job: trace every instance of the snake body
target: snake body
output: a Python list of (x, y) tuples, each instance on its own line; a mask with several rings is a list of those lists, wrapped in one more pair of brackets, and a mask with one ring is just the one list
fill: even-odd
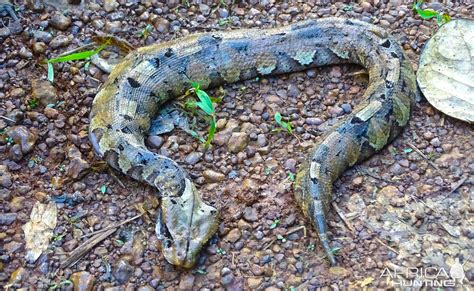
[(325, 218), (332, 195), (332, 184), (347, 168), (371, 156), (382, 148), (399, 134), (408, 121), (416, 90), (415, 77), (408, 61), (399, 45), (389, 34), (380, 28), (360, 21), (331, 18), (318, 20), (310, 20), (284, 27), (264, 30), (241, 30), (196, 34), (172, 41), (140, 48), (130, 53), (121, 63), (116, 66), (94, 100), (91, 113), (89, 137), (96, 153), (107, 161), (110, 166), (135, 179), (150, 184), (161, 198), (157, 221), (156, 230), (164, 257), (172, 264), (187, 267), (192, 267), (203, 245), (216, 232), (218, 224), (218, 213), (216, 209), (204, 203), (186, 172), (172, 159), (152, 152), (145, 147), (144, 136), (150, 128), (150, 123), (163, 103), (182, 94), (191, 87), (191, 82), (198, 82), (203, 89), (263, 76), (290, 73), (324, 65), (351, 63), (360, 64), (368, 70), (369, 83), (362, 102), (329, 132), (317, 140), (315, 147), (301, 167), (297, 176), (295, 191), (296, 200), (317, 231), (323, 247), (331, 264), (336, 264), (328, 242)]

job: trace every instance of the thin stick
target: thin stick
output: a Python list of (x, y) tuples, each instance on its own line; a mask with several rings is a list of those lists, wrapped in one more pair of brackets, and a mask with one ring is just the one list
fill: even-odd
[(5, 116), (1, 115), (0, 114), (0, 118), (4, 119), (11, 122), (16, 123), (16, 121)]
[(399, 255), (399, 252), (397, 251), (393, 248), (386, 244), (380, 239), (377, 237), (375, 237), (375, 240), (380, 243), (380, 244), (384, 246), (396, 254)]
[(287, 231), (288, 232), (284, 235), (289, 235), (296, 232), (300, 230), (303, 230), (303, 234), (304, 236), (302, 237), (306, 237), (307, 235), (306, 228), (304, 225), (302, 226), (295, 227)]
[(82, 236), (80, 237), (83, 238), (99, 234), (101, 233), (112, 229), (117, 228), (125, 224), (138, 218), (142, 216), (144, 214), (140, 214), (136, 216), (128, 219), (124, 221), (117, 223), (111, 226), (106, 227), (102, 229), (98, 230), (94, 232), (89, 233)]
[(337, 204), (333, 202), (332, 205), (334, 209), (338, 215), (344, 223), (349, 230), (353, 233), (355, 233), (356, 232), (351, 222), (349, 221), (348, 220), (341, 209), (339, 208)]
[(96, 245), (108, 237), (112, 234), (118, 229), (114, 228), (102, 233), (98, 234), (87, 240), (73, 251), (71, 253), (69, 257), (64, 261), (60, 264), (60, 268), (66, 268), (73, 265), (78, 262), (80, 258), (93, 248)]
[(446, 196), (443, 200), (447, 198), (446, 197), (452, 194), (453, 193), (467, 181), (468, 177), (469, 176), (465, 176), (460, 180), (453, 186), (451, 190)]
[(376, 174), (368, 170), (363, 168), (360, 166), (355, 166), (356, 170), (360, 172), (361, 174), (365, 174), (375, 179), (383, 181), (389, 183), (394, 183), (393, 181), (383, 178)]
[(409, 146), (419, 154), (432, 166), (437, 170), (440, 171), (440, 168), (426, 156), (423, 152), (410, 142), (406, 142), (408, 146)]

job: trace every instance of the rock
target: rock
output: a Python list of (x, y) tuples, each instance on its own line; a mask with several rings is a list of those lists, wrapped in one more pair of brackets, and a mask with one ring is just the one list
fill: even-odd
[(154, 291), (155, 289), (149, 285), (146, 285), (138, 287), (137, 291)]
[(56, 104), (58, 95), (57, 92), (56, 87), (52, 86), (50, 82), (45, 80), (33, 80), (32, 85), (32, 99), (38, 99), (40, 103), (44, 106), (46, 106), (49, 104)]
[(238, 228), (234, 228), (224, 237), (224, 241), (225, 240), (229, 242), (233, 243), (237, 242), (240, 238), (241, 236), (241, 232)]
[(11, 175), (9, 171), (7, 166), (3, 165), (0, 165), (0, 186), (4, 188), (9, 188), (12, 186), (12, 182)]
[(44, 42), (35, 42), (33, 45), (33, 52), (36, 54), (41, 54), (45, 53), (48, 47)]
[(203, 154), (199, 152), (191, 152), (190, 155), (189, 153), (185, 159), (185, 162), (190, 165), (194, 165), (195, 164), (199, 161)]
[(22, 153), (20, 145), (16, 144), (12, 146), (9, 151), (9, 155), (10, 159), (17, 162), (21, 161), (23, 157), (23, 153)]
[(351, 113), (352, 111), (352, 106), (350, 104), (346, 103), (342, 104), (340, 107), (343, 109), (344, 113)]
[(5, 133), (5, 134), (11, 138), (16, 145), (18, 145), (22, 153), (25, 154), (29, 153), (33, 149), (37, 139), (37, 135), (29, 131), (27, 127), (23, 126), (13, 126), (8, 129)]
[(258, 220), (258, 213), (257, 209), (256, 209), (252, 207), (246, 207), (243, 213), (243, 216), (246, 221), (250, 222), (254, 222)]
[(51, 33), (39, 30), (33, 30), (32, 33), (32, 35), (35, 41), (39, 42), (48, 43), (51, 41), (52, 37), (53, 37)]
[(134, 267), (129, 263), (129, 259), (127, 256), (123, 256), (125, 257), (120, 258), (115, 266), (113, 274), (115, 279), (121, 284), (128, 282), (128, 281), (133, 274), (134, 272)]
[(75, 180), (82, 178), (87, 172), (87, 171), (90, 167), (90, 166), (87, 161), (86, 161), (79, 157), (74, 157), (70, 162), (67, 168), (66, 173), (67, 175)]
[(203, 3), (199, 4), (199, 9), (202, 14), (202, 15), (207, 16), (209, 15), (211, 10), (209, 6)]
[(342, 71), (341, 67), (337, 66), (333, 66), (332, 68), (331, 66), (330, 76), (334, 78), (340, 78), (342, 75)]
[(161, 17), (157, 19), (154, 25), (157, 31), (164, 34), (168, 33), (169, 31), (170, 24), (169, 21), (164, 18), (161, 18)]
[(194, 283), (195, 278), (192, 274), (189, 274), (182, 276), (180, 281), (179, 284), (179, 289), (184, 290), (192, 290)]
[(147, 139), (147, 143), (151, 148), (158, 149), (162, 146), (164, 142), (164, 138), (160, 136), (152, 135), (154, 136), (149, 136)]
[(77, 272), (72, 274), (69, 280), (73, 282), (74, 291), (91, 291), (93, 288), (94, 283), (95, 279), (94, 275), (91, 274), (85, 271), (80, 271), (82, 272)]
[(14, 241), (10, 241), (12, 242), (6, 243), (4, 246), (5, 251), (6, 249), (6, 253), (11, 254), (16, 253), (14, 252), (20, 251), (23, 246), (23, 244), (19, 242)]
[(104, 2), (103, 7), (105, 11), (109, 13), (114, 11), (115, 9), (119, 7), (119, 3), (117, 1), (113, 0), (104, 0)]
[(404, 173), (405, 173), (406, 170), (397, 162), (395, 162), (389, 169), (392, 174), (396, 175), (400, 175)]
[(251, 277), (247, 279), (247, 284), (248, 288), (252, 289), (253, 290), (257, 289), (260, 285), (263, 280), (263, 278), (261, 277)]
[(11, 198), (11, 191), (7, 189), (0, 189), (0, 201), (9, 201)]
[(27, 7), (31, 10), (35, 12), (41, 12), (43, 11), (45, 7), (44, 6), (44, 1), (42, 0), (27, 0), (26, 3), (27, 3)]
[(299, 97), (300, 93), (300, 91), (296, 85), (294, 84), (290, 84), (288, 87), (288, 96), (294, 98)]
[(322, 124), (323, 122), (323, 120), (319, 118), (315, 118), (311, 117), (310, 118), (306, 118), (305, 123), (309, 125), (317, 125), (315, 126)]
[(49, 44), (51, 48), (55, 49), (57, 48), (67, 46), (71, 41), (73, 39), (68, 36), (64, 35), (58, 35), (51, 40), (50, 44)]
[(15, 213), (0, 213), (0, 225), (11, 225), (17, 218), (17, 214)]
[(63, 15), (62, 13), (56, 12), (50, 17), (49, 24), (55, 28), (61, 30), (66, 30), (71, 24), (71, 18)]
[(6, 38), (7, 37), (11, 34), (10, 29), (7, 27), (1, 27), (0, 30), (0, 37)]
[(285, 161), (284, 166), (285, 169), (292, 172), (292, 173), (296, 173), (296, 167), (297, 161), (294, 159), (289, 159)]
[(225, 175), (221, 173), (211, 170), (205, 170), (203, 173), (203, 177), (204, 177), (206, 181), (210, 183), (221, 182), (225, 179)]
[(218, 14), (220, 18), (227, 18), (229, 15), (229, 11), (225, 8), (219, 8), (218, 10)]
[(237, 153), (243, 150), (248, 144), (248, 136), (246, 133), (242, 132), (233, 132), (227, 144), (228, 148), (231, 153)]

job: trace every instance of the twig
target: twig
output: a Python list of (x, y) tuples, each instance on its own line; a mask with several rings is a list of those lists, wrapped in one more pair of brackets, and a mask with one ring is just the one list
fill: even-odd
[(453, 193), (467, 181), (468, 177), (469, 176), (465, 176), (459, 180), (452, 188), (450, 192), (447, 194), (443, 200), (447, 198), (447, 197)]
[(380, 244), (384, 246), (396, 254), (399, 255), (399, 252), (397, 251), (393, 248), (386, 244), (380, 239), (377, 237), (375, 237), (375, 240), (380, 243)]
[(66, 268), (73, 265), (78, 262), (80, 258), (93, 248), (93, 247), (112, 234), (118, 229), (116, 228), (112, 229), (111, 229), (106, 232), (98, 234), (91, 238), (87, 240), (81, 245), (71, 252), (70, 256), (60, 264), (60, 268)]
[(287, 236), (300, 230), (303, 230), (303, 237), (306, 237), (307, 235), (306, 227), (303, 225), (301, 226), (295, 227), (287, 231), (287, 233), (285, 235)]
[(375, 179), (383, 181), (389, 183), (394, 183), (393, 181), (386, 179), (372, 172), (371, 171), (361, 167), (362, 166), (355, 166), (356, 170), (360, 172), (361, 174), (365, 174)]
[(110, 175), (114, 180), (116, 182), (123, 188), (125, 189), (125, 185), (124, 184), (117, 176), (110, 167), (108, 167), (108, 171)]
[(114, 224), (113, 226), (107, 227), (94, 233), (89, 234), (87, 235), (96, 234), (87, 240), (73, 251), (71, 252), (69, 257), (60, 264), (60, 268), (66, 268), (73, 265), (78, 262), (80, 258), (93, 248), (96, 245), (108, 237), (115, 232), (118, 228), (120, 226), (138, 218), (143, 215), (141, 214), (136, 216), (119, 223)]
[(414, 150), (421, 156), (434, 168), (439, 171), (441, 171), (439, 167), (424, 154), (423, 152), (410, 142), (406, 142), (408, 146), (409, 146)]
[(267, 250), (277, 239), (276, 238), (271, 241), (269, 242), (271, 243), (269, 243), (265, 246), (263, 250)]
[(80, 237), (83, 238), (99, 234), (103, 232), (107, 231), (111, 229), (117, 228), (140, 217), (144, 214), (140, 214), (138, 215), (121, 222), (117, 223), (114, 224), (114, 225), (106, 227), (102, 229), (98, 230), (94, 232), (89, 233), (82, 236)]
[(349, 230), (353, 233), (355, 233), (355, 231), (354, 227), (353, 227), (351, 222), (349, 221), (348, 220), (341, 209), (339, 208), (337, 204), (333, 202), (332, 205), (334, 209), (338, 215), (344, 223)]
[(16, 121), (5, 116), (1, 115), (0, 114), (0, 118), (4, 119), (10, 122), (16, 123)]

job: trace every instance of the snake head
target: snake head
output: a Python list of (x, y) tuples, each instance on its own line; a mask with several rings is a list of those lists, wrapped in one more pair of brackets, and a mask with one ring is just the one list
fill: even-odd
[(218, 211), (213, 207), (206, 204), (202, 201), (196, 188), (188, 178), (185, 178), (185, 188), (182, 194), (178, 196), (163, 197), (161, 203), (157, 219), (156, 228), (156, 234), (161, 244), (161, 249), (164, 256), (167, 261), (174, 265), (186, 268), (190, 268), (194, 265), (199, 253), (203, 246), (212, 236), (217, 231), (218, 225)]

